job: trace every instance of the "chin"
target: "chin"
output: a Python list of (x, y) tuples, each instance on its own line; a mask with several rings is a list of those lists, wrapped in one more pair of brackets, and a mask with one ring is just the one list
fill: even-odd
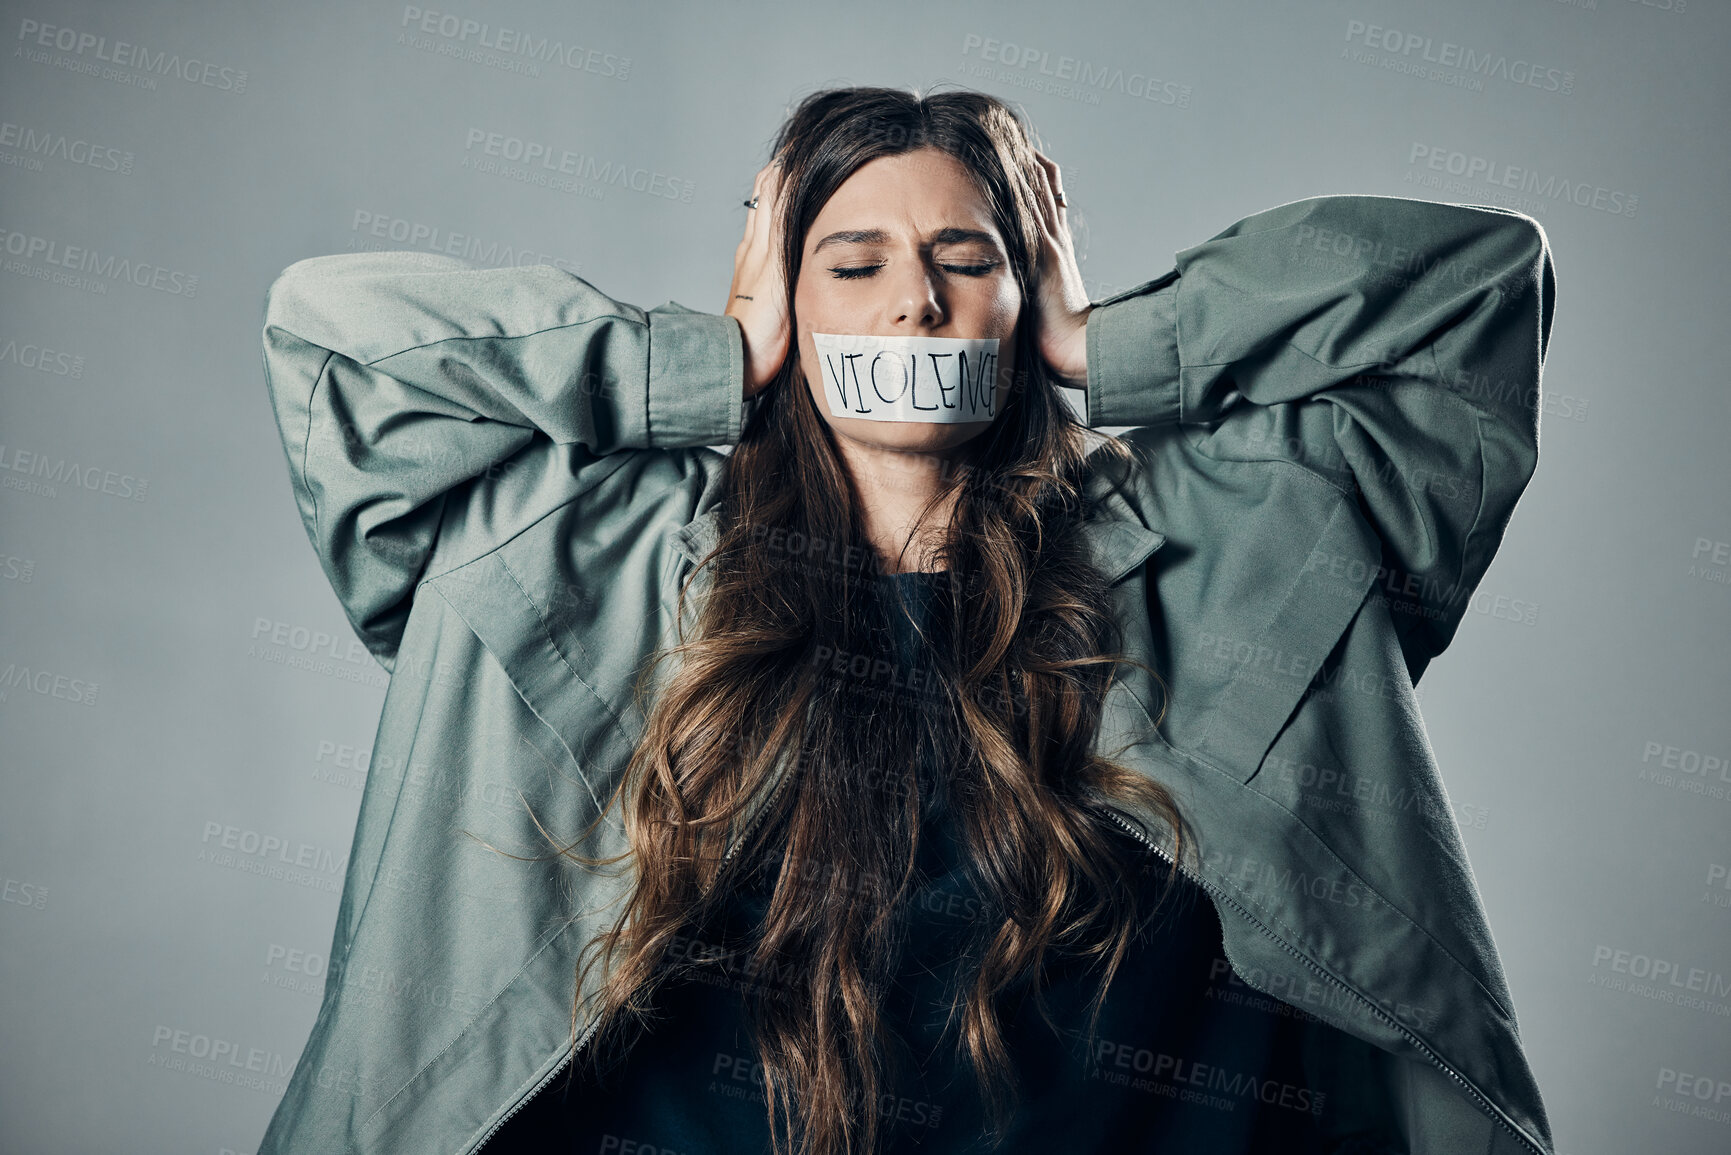
[(877, 449), (902, 452), (940, 453), (961, 446), (991, 429), (992, 421), (965, 422), (950, 424), (879, 421), (838, 418), (831, 416), (828, 423), (838, 436)]

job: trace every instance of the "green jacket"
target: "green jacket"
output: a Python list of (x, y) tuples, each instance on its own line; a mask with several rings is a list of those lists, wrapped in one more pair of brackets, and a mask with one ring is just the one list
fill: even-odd
[[(1540, 376), (1555, 292), (1547, 238), (1534, 219), (1506, 210), (1371, 195), (1300, 199), (1251, 216), (1177, 255), (1173, 271), (1096, 304), (1087, 325), (1089, 425), (1126, 428), (1142, 463), (1084, 530), (1113, 587), (1129, 653), (1162, 675), (1126, 674), (1110, 695), (1097, 745), (1170, 787), (1197, 835), (1201, 858), (1187, 868), (1216, 903), (1240, 995), (1318, 1019), (1317, 1080), (1343, 1130), (1362, 1112), (1392, 1114), (1402, 1150), (1436, 1154), (1552, 1152), (1546, 1114), (1412, 685), (1452, 639), (1537, 461)], [(551, 849), (526, 807), (558, 838), (575, 837), (610, 794), (645, 726), (630, 687), (643, 659), (671, 638), (676, 588), (713, 539), (722, 444), (736, 443), (742, 424), (743, 346), (736, 321), (670, 303), (644, 312), (552, 266), (484, 270), (425, 253), (320, 256), (291, 265), (268, 291), (263, 336), (266, 376), (299, 511), (318, 557), (358, 637), (391, 674), (341, 898), (322, 1007), (259, 1153), (471, 1153), (565, 1065), (578, 950), (614, 917), (628, 880), (543, 858)], [(626, 847), (616, 813), (580, 850), (613, 855)]]

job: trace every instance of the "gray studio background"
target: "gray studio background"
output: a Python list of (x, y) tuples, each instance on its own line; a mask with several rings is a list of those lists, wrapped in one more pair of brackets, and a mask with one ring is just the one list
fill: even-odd
[[(1537, 475), (1451, 649), (1424, 677), (1421, 703), (1513, 988), (1524, 1037), (1566, 1155), (1731, 1151), (1731, 423), (1722, 350), (1727, 315), (1727, 8), (1707, 0), (1259, 3), (683, 4), (658, 8), (556, 3), (5, 3), (0, 78), (0, 1049), (0, 1152), (252, 1153), (312, 1024), (385, 676), (352, 638), (299, 523), (260, 372), (263, 291), (294, 259), (359, 248), (451, 248), (484, 263), (556, 262), (626, 302), (722, 309), (752, 178), (790, 102), (825, 83), (966, 84), (1021, 101), (1063, 171), (1084, 272), (1095, 299), (1168, 270), (1173, 255), (1250, 213), (1305, 196), (1357, 192), (1509, 205), (1544, 223), (1559, 279)], [(511, 139), (640, 173), (637, 184), (521, 182)], [(521, 29), (575, 49), (527, 69), (460, 30), (464, 18)], [(1488, 75), (1434, 64), (1445, 42), (1503, 59)], [(187, 1062), (214, 1049), (245, 1064)], [(1084, 88), (1075, 61), (1110, 79)]]

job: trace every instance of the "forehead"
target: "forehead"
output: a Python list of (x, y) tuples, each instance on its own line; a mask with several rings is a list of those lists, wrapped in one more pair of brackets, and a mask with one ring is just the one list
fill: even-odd
[(998, 235), (988, 203), (965, 166), (951, 155), (929, 147), (875, 159), (857, 169), (833, 194), (815, 218), (805, 240), (808, 249), (836, 228), (880, 228), (894, 232), (930, 233), (945, 227), (966, 226)]

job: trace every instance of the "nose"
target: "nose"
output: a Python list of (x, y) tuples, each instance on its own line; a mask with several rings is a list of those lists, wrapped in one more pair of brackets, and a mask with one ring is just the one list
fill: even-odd
[(934, 329), (944, 324), (947, 317), (936, 276), (924, 261), (891, 261), (892, 272), (885, 282), (888, 293), (888, 323), (892, 330), (905, 333)]

